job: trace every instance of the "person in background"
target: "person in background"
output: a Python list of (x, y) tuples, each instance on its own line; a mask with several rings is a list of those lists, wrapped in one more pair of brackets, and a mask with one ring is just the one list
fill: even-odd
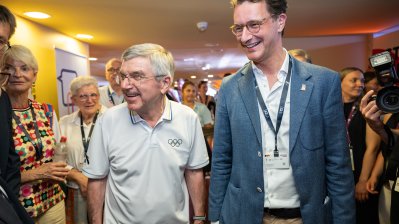
[(207, 106), (207, 107), (210, 111), (212, 116), (213, 121), (215, 117), (216, 104), (215, 99), (211, 96), (205, 94), (208, 92), (208, 82), (204, 81), (200, 81), (200, 82), (198, 85), (198, 96), (199, 102)]
[(283, 223), (300, 224), (342, 223), (353, 224), (355, 220), (354, 186), (346, 135), (339, 77), (337, 73), (328, 69), (308, 63), (303, 63), (293, 59), (282, 46), (282, 37), (287, 18), (287, 0), (232, 0), (234, 24), (231, 29), (242, 49), (250, 61), (234, 74), (223, 79), (219, 92), (217, 104), (209, 203), (209, 219), (214, 223), (240, 224), (245, 223), (256, 224)]
[(183, 105), (185, 105), (189, 107), (195, 111), (199, 117), (200, 121), (202, 127), (212, 127), (213, 125), (213, 121), (212, 119), (210, 110), (207, 108), (205, 104), (201, 103), (195, 101), (197, 93), (197, 91), (195, 85), (190, 81), (186, 81), (183, 85), (182, 90), (182, 94), (183, 102), (182, 100)]
[[(213, 121), (211, 113), (209, 109), (203, 104), (195, 101), (196, 99), (197, 93), (195, 85), (190, 81), (187, 80), (183, 85), (182, 88), (182, 96), (183, 100), (182, 103), (187, 106), (194, 110), (198, 116), (200, 120), (200, 122), (205, 134), (205, 130), (213, 130)], [(213, 138), (212, 134), (208, 136), (204, 136), (206, 140), (206, 144), (208, 155), (209, 156), (211, 162), (211, 154), (212, 156), (211, 147)], [(209, 173), (211, 171), (210, 164), (208, 164), (204, 169), (205, 174)]]
[(78, 110), (71, 114), (65, 116), (60, 119), (60, 127), (62, 135), (67, 137), (67, 141), (66, 143), (68, 151), (67, 160), (68, 165), (73, 167), (67, 177), (68, 192), (66, 201), (67, 223), (77, 223), (81, 224), (88, 223), (86, 198), (87, 196), (87, 188), (88, 178), (82, 174), (82, 167), (85, 159), (89, 159), (87, 156), (87, 151), (89, 146), (92, 133), (98, 118), (105, 112), (106, 107), (99, 103), (99, 97), (98, 84), (95, 78), (88, 76), (79, 76), (70, 82), (71, 101), (78, 107)]
[(380, 142), (379, 136), (368, 126), (359, 109), (359, 101), (363, 92), (364, 84), (363, 70), (355, 67), (348, 67), (340, 70), (342, 95), (344, 106), (344, 112), (348, 134), (348, 141), (350, 145), (350, 151), (352, 159), (352, 164), (353, 176), (355, 184), (356, 210), (356, 223), (378, 223), (378, 195), (370, 194), (367, 190), (367, 183), (378, 154)]
[(381, 89), (381, 87), (378, 82), (377, 75), (374, 71), (367, 71), (363, 73), (364, 77), (364, 90), (363, 92), (364, 94), (370, 91), (371, 90), (373, 90), (375, 94), (378, 93), (379, 89)]
[(58, 182), (64, 182), (69, 172), (65, 162), (52, 162), (56, 140), (53, 127), (58, 125), (57, 119), (55, 113), (48, 111), (47, 104), (42, 104), (28, 98), (29, 90), (37, 79), (38, 65), (36, 60), (31, 51), (26, 47), (19, 45), (12, 45), (4, 54), (0, 64), (3, 72), (10, 74), (6, 89), (10, 97), (11, 104), (13, 109), (12, 114), (13, 138), (16, 152), (20, 157), (21, 185), (19, 198), (20, 202), (29, 214), (34, 219), (35, 223), (42, 224), (52, 223), (57, 224), (65, 223), (65, 211), (64, 200), (65, 196)]
[(312, 63), (311, 59), (309, 55), (305, 50), (301, 49), (291, 49), (293, 50), (289, 50), (288, 53), (292, 56), (299, 61), (304, 62)]
[(140, 44), (129, 47), (122, 55), (122, 64), (119, 78), (126, 103), (110, 109), (100, 118), (94, 129), (88, 152), (89, 161), (83, 166), (83, 173), (89, 178), (88, 185), (88, 206), (89, 216), (91, 224), (106, 223), (160, 223), (187, 224), (189, 220), (189, 195), (192, 201), (194, 213), (193, 219), (195, 224), (205, 223), (205, 182), (202, 168), (208, 164), (208, 158), (200, 122), (194, 111), (187, 107), (167, 99), (165, 95), (173, 81), (174, 71), (174, 64), (172, 55), (161, 46), (154, 44)]
[(119, 73), (121, 65), (121, 60), (116, 58), (111, 58), (106, 64), (105, 69), (106, 79), (108, 80), (109, 84), (110, 85), (103, 86), (99, 88), (100, 96), (100, 103), (108, 108), (118, 105), (124, 102), (124, 99), (120, 83), (118, 83), (116, 78)]

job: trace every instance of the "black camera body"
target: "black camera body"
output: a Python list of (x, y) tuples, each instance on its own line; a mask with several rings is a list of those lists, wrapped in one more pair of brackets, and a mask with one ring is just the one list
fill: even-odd
[(372, 55), (370, 58), (370, 62), (376, 73), (379, 84), (383, 87), (378, 93), (376, 99), (376, 103), (379, 109), (385, 112), (390, 113), (395, 113), (399, 112), (399, 80), (395, 68), (394, 61), (391, 56), (391, 55), (387, 50), (378, 54)]

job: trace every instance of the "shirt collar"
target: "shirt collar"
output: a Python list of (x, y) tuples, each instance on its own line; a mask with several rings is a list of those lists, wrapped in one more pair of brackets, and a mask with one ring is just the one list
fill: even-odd
[[(286, 77), (288, 73), (289, 61), (289, 56), (287, 51), (284, 47), (283, 49), (285, 54), (285, 58), (283, 63), (281, 67), (277, 76), (279, 82), (283, 83), (284, 82)], [(252, 66), (254, 75), (260, 77), (264, 77), (264, 75), (262, 71), (255, 65), (253, 61), (251, 61)]]
[[(165, 107), (162, 115), (160, 120), (172, 120), (172, 105), (170, 100), (165, 96), (164, 97), (165, 103)], [(145, 121), (134, 111), (130, 111), (131, 119), (133, 123), (134, 124), (135, 124), (141, 121)]]
[[(72, 122), (78, 125), (80, 125), (80, 110), (79, 110), (77, 111), (75, 112), (77, 113), (74, 113), (72, 118)], [(105, 106), (101, 105), (100, 112), (99, 110), (99, 115), (101, 115), (105, 112), (106, 108)]]

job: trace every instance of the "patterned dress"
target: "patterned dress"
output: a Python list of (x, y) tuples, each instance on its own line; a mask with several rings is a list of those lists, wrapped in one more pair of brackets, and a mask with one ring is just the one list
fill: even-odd
[[(45, 163), (52, 162), (52, 158), (54, 154), (55, 140), (53, 131), (50, 125), (50, 116), (47, 115), (43, 105), (35, 101), (30, 101), (30, 106), (27, 108), (17, 109), (13, 109), (14, 116), (13, 123), (13, 137), (16, 151), (20, 157), (21, 165), (20, 169), (21, 173), (29, 170), (38, 168)], [(57, 182), (46, 180), (37, 180), (21, 184), (20, 193), (20, 201), (31, 217), (38, 217), (52, 207), (63, 200), (65, 196), (60, 186)], [(37, 147), (40, 143), (36, 135), (35, 126), (40, 134), (41, 143), (42, 147)], [(37, 148), (41, 148), (40, 158), (37, 158)], [(24, 127), (31, 137), (27, 137), (23, 129)], [(31, 116), (33, 111), (35, 116)], [(16, 121), (15, 117), (19, 118)]]

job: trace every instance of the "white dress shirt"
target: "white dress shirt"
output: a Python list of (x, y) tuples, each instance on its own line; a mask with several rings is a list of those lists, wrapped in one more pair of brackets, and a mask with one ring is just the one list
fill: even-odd
[[(299, 195), (296, 190), (291, 165), (287, 168), (275, 169), (266, 168), (265, 162), (265, 158), (263, 161), (264, 189), (265, 194), (264, 207), (273, 208), (293, 208), (300, 207)], [(288, 72), (289, 62), (289, 57), (287, 51), (284, 49), (286, 56), (283, 64), (277, 76), (278, 80), (270, 89), (268, 82), (267, 76), (253, 64), (253, 71), (260, 90), (260, 91), (270, 115), (274, 128), (276, 128), (277, 113), (279, 106), (284, 82)], [(289, 160), (289, 136), (290, 114), (290, 85), (289, 87), (284, 112), (280, 128), (278, 133), (277, 142), (279, 152), (283, 153), (287, 153)], [(268, 125), (259, 103), (258, 103), (261, 126), (263, 155), (267, 153), (272, 154), (275, 147), (275, 136), (273, 131)]]

